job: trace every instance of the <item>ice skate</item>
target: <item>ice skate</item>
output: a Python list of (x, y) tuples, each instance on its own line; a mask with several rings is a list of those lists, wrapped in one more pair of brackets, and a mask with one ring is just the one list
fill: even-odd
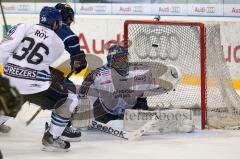
[(69, 127), (66, 127), (61, 137), (61, 139), (66, 141), (73, 142), (79, 142), (81, 139), (81, 132), (79, 128), (76, 128), (72, 126), (67, 126)]
[(45, 131), (46, 130), (42, 139), (42, 144), (45, 146), (41, 149), (44, 151), (62, 151), (64, 152), (69, 151), (70, 145), (71, 144), (67, 141), (62, 140), (60, 137), (54, 138), (53, 139), (53, 135), (51, 135), (49, 131), (49, 127), (47, 123), (46, 122), (46, 127)]

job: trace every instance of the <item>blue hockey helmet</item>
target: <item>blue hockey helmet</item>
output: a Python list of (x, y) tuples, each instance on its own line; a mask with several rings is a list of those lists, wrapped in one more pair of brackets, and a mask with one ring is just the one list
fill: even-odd
[(108, 66), (112, 67), (118, 72), (122, 75), (125, 76), (128, 74), (129, 67), (128, 58), (128, 50), (122, 46), (120, 45), (114, 45), (110, 47), (108, 52), (107, 59)]
[(113, 45), (109, 48), (108, 52), (107, 59), (108, 64), (111, 64), (114, 57), (128, 55), (128, 50), (122, 46), (120, 45)]
[(75, 15), (74, 11), (70, 5), (66, 3), (58, 3), (55, 7), (56, 9), (60, 11), (62, 17), (62, 21), (67, 24), (70, 25), (74, 20), (74, 13)]
[(53, 7), (49, 7), (45, 6), (44, 9), (43, 7), (40, 13), (40, 24), (44, 24), (42, 25), (52, 28), (53, 23), (56, 21), (61, 25), (62, 19), (61, 20), (61, 15), (59, 11)]

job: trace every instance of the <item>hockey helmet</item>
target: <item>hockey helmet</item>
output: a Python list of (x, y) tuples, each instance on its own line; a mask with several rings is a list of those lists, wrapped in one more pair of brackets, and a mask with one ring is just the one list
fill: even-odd
[(122, 75), (126, 76), (128, 73), (128, 69), (129, 65), (128, 60), (128, 50), (122, 46), (120, 45), (114, 45), (110, 47), (108, 52), (107, 59), (108, 66), (112, 67)]
[(40, 24), (44, 24), (42, 25), (52, 28), (53, 23), (56, 21), (58, 21), (59, 25), (60, 23), (60, 26), (62, 21), (60, 12), (56, 9), (52, 7), (47, 7), (47, 6), (43, 8), (40, 13)]
[[(74, 11), (70, 5), (66, 3), (65, 4), (63, 3), (59, 3), (54, 7), (61, 12), (61, 14), (63, 22), (67, 23), (69, 26), (74, 20)], [(67, 20), (69, 19), (70, 21)]]

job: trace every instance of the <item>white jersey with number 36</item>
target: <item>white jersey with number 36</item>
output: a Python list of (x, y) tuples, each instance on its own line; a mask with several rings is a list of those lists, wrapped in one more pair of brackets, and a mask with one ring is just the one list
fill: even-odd
[(4, 66), (4, 73), (10, 80), (11, 85), (17, 88), (21, 94), (31, 94), (40, 92), (45, 90), (49, 88), (50, 84), (50, 73), (49, 66), (57, 59), (61, 56), (64, 51), (64, 45), (61, 39), (56, 35), (54, 31), (46, 27), (40, 25), (24, 24), (18, 24), (11, 29), (3, 40), (0, 44), (0, 64)]

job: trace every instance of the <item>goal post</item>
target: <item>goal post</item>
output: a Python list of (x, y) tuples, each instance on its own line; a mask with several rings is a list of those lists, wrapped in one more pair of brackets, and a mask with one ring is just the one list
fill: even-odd
[(162, 105), (166, 106), (170, 105), (177, 108), (184, 108), (198, 105), (201, 112), (201, 128), (227, 128), (236, 126), (240, 126), (240, 98), (232, 86), (231, 81), (231, 77), (225, 61), (221, 44), (220, 29), (220, 24), (206, 24), (195, 22), (171, 22), (157, 21), (135, 20), (127, 20), (124, 24), (124, 45), (128, 48), (129, 54), (129, 62), (150, 62), (167, 64), (171, 64), (180, 67), (183, 74), (183, 77), (179, 85), (177, 86), (176, 91), (172, 91), (167, 94), (159, 95), (155, 95), (150, 92), (147, 93), (148, 97), (148, 102), (150, 106)]

